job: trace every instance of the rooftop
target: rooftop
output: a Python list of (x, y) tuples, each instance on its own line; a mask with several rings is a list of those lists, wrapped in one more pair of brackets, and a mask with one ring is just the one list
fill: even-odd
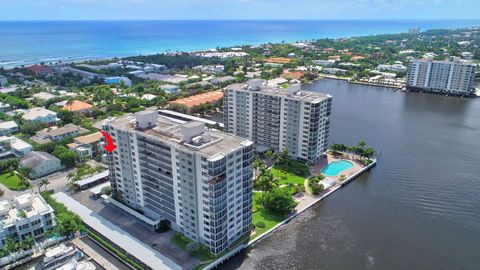
[(183, 104), (189, 108), (198, 105), (210, 102), (214, 102), (219, 100), (222, 99), (224, 94), (222, 90), (218, 90), (218, 91), (209, 92), (192, 96), (185, 98), (180, 99), (170, 102), (172, 103)]
[(26, 120), (34, 120), (39, 117), (45, 117), (51, 115), (56, 115), (58, 114), (54, 112), (40, 107), (36, 107), (25, 111), (25, 112), (22, 117)]
[(64, 110), (73, 111), (79, 111), (83, 110), (90, 109), (93, 107), (92, 105), (79, 100), (73, 100), (71, 104), (69, 104), (67, 103), (63, 108)]
[[(198, 152), (211, 158), (227, 155), (241, 148), (253, 144), (249, 140), (242, 138), (213, 129), (205, 129), (203, 123), (192, 121), (186, 123), (182, 122), (178, 122), (173, 119), (159, 115), (155, 126), (142, 129), (137, 128), (135, 124), (137, 117), (131, 114), (105, 121), (105, 124), (113, 126), (121, 129), (135, 131), (148, 137), (154, 137), (181, 149)], [(152, 113), (157, 111), (147, 111)]]
[(40, 151), (33, 151), (25, 155), (21, 160), (21, 164), (30, 168), (34, 168), (40, 165), (45, 161), (48, 160), (58, 160), (58, 158), (48, 153)]
[[(39, 194), (29, 192), (24, 194), (15, 196), (12, 202), (6, 200), (0, 201), (0, 221), (1, 225), (7, 225), (19, 220), (32, 217), (50, 212), (53, 212), (53, 210), (45, 201)], [(23, 218), (21, 213), (26, 214)]]
[(231, 89), (237, 91), (261, 92), (270, 95), (288, 97), (286, 98), (302, 101), (306, 101), (314, 103), (319, 102), (323, 100), (333, 97), (329, 94), (317, 92), (313, 92), (301, 90), (301, 86), (299, 84), (290, 86), (286, 89), (283, 89), (266, 85), (263, 80), (255, 79), (249, 81), (245, 84), (241, 83), (233, 84), (228, 86), (227, 89)]
[(76, 137), (75, 136), (74, 141), (81, 144), (90, 144), (98, 141), (101, 140), (102, 136), (103, 135), (99, 132), (97, 132), (92, 134)]

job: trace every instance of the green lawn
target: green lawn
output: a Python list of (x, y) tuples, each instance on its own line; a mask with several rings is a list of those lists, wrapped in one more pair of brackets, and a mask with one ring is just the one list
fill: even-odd
[(304, 184), (305, 178), (279, 169), (275, 167), (271, 168), (271, 169), (273, 176), (274, 177), (279, 179), (279, 184), (282, 185), (289, 183), (298, 184)]
[(306, 177), (310, 176), (309, 166), (305, 164), (295, 161), (290, 161), (287, 163), (282, 163), (274, 165), (271, 169), (274, 177), (279, 179), (280, 186), (288, 183), (297, 184), (303, 185)]
[(29, 186), (22, 184), (18, 176), (14, 174), (10, 174), (8, 171), (7, 173), (1, 174), (0, 177), (0, 182), (8, 188), (12, 190), (24, 190), (28, 188)]
[(308, 165), (300, 162), (291, 160), (292, 161), (276, 164), (275, 163), (274, 168), (299, 176), (305, 178), (309, 176), (310, 176), (310, 172), (309, 167)]
[[(200, 245), (199, 249), (196, 251), (189, 253), (193, 256), (203, 262), (212, 259), (216, 257), (212, 254), (210, 252), (205, 246), (201, 245)], [(177, 246), (183, 250), (186, 250), (186, 247), (191, 241), (180, 233), (176, 233), (170, 240), (172, 244), (176, 245)]]
[[(275, 215), (264, 209), (262, 207), (259, 202), (259, 199), (262, 193), (255, 192), (253, 196), (253, 219), (252, 221), (255, 227), (255, 234), (250, 237), (250, 240), (254, 239), (263, 233), (267, 231), (279, 223), (284, 220), (285, 217), (280, 215)], [(265, 226), (264, 228), (257, 227), (256, 224), (260, 221), (264, 222)]]

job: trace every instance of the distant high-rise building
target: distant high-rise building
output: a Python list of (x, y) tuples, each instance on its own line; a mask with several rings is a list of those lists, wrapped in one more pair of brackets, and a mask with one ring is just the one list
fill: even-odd
[(417, 28), (409, 28), (409, 34), (419, 34), (420, 32), (420, 28), (416, 27)]
[(225, 89), (224, 100), (224, 131), (253, 141), (257, 151), (262, 152), (267, 150), (280, 151), (286, 148), (291, 157), (301, 161), (312, 162), (316, 161), (327, 150), (329, 132), (332, 97), (328, 94), (302, 91), (300, 85), (293, 85), (286, 89), (275, 88), (265, 85), (262, 80), (251, 80), (246, 84), (232, 84)]
[[(110, 120), (104, 123), (103, 130), (111, 135), (118, 149), (106, 154), (106, 161), (109, 166), (112, 191), (116, 198), (132, 208), (141, 210), (146, 216), (155, 221), (166, 220), (172, 229), (182, 232), (185, 236), (206, 246), (216, 255), (223, 251), (252, 228), (253, 143), (251, 141), (215, 130), (205, 128), (204, 124), (199, 122), (180, 122), (158, 115), (157, 111), (148, 110)], [(158, 223), (152, 226), (157, 227)]]
[(407, 81), (407, 88), (414, 91), (423, 91), (428, 92), (450, 94), (466, 96), (471, 95), (474, 89), (473, 84), (475, 77), (475, 65), (469, 62), (455, 61), (445, 61), (423, 60), (413, 60), (409, 65)]

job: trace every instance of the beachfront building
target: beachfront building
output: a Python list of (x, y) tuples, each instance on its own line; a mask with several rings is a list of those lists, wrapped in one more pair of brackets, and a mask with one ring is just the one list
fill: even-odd
[(112, 192), (125, 204), (132, 208), (141, 210), (148, 218), (159, 221), (164, 220), (175, 230), (181, 232), (187, 237), (208, 247), (212, 253), (219, 254), (252, 229), (253, 142), (216, 130), (206, 129), (204, 123), (179, 121), (158, 115), (157, 111), (148, 110), (106, 121), (103, 126), (103, 130), (111, 135), (118, 148), (111, 153), (105, 153), (105, 159), (109, 167)]
[(464, 96), (469, 96), (474, 92), (475, 66), (473, 63), (460, 61), (445, 61), (423, 60), (414, 60), (409, 65), (407, 81), (407, 89), (414, 91), (422, 91), (435, 93), (459, 95)]
[(300, 85), (292, 85), (287, 89), (274, 88), (264, 84), (262, 79), (249, 80), (247, 84), (232, 84), (225, 89), (224, 100), (224, 131), (254, 141), (257, 152), (263, 152), (269, 150), (280, 151), (286, 148), (292, 158), (303, 161), (314, 162), (326, 151), (328, 142), (332, 96), (327, 94), (302, 91)]
[(45, 232), (52, 228), (56, 225), (55, 220), (54, 212), (52, 208), (39, 194), (28, 192), (14, 197), (13, 201), (4, 200), (0, 201), (0, 250), (4, 247), (8, 238), (20, 241), (25, 239), (30, 236), (34, 239), (37, 239), (43, 236)]

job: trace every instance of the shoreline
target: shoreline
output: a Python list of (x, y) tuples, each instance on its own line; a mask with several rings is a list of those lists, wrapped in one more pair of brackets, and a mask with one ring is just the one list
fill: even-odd
[[(406, 34), (408, 30), (408, 26), (416, 25), (421, 27), (423, 31), (441, 29), (455, 30), (462, 29), (468, 29), (480, 27), (480, 20), (476, 19), (432, 20), (327, 20), (323, 20), (318, 20), (117, 20), (97, 21), (93, 20), (77, 21), (3, 21), (11, 23), (26, 23), (30, 22), (47, 23), (70, 22), (97, 23), (105, 22), (109, 23), (116, 22), (207, 22), (242, 22), (246, 23), (259, 22), (297, 23), (308, 22), (312, 23), (316, 22), (320, 23), (331, 22), (361, 22), (359, 23), (385, 22), (394, 24), (395, 29), (387, 30), (380, 28), (370, 29), (366, 28), (361, 33), (359, 29), (338, 33), (329, 31), (323, 32), (312, 32), (309, 36), (287, 35), (287, 38), (278, 37), (267, 40), (260, 39), (247, 41), (242, 43), (231, 37), (220, 40), (215, 44), (207, 45), (209, 44), (201, 45), (197, 48), (174, 49), (181, 48), (180, 44), (171, 44), (171, 48), (162, 48), (158, 46), (150, 45), (146, 47), (142, 45), (147, 50), (143, 51), (119, 53), (112, 53), (115, 55), (105, 56), (101, 56), (101, 53), (92, 52), (93, 56), (84, 55), (80, 52), (62, 56), (56, 55), (43, 56), (29, 52), (26, 53), (38, 56), (33, 56), (29, 59), (19, 57), (19, 59), (8, 59), (8, 56), (2, 56), (7, 59), (0, 59), (0, 67), (8, 70), (23, 66), (29, 66), (42, 63), (50, 63), (54, 64), (60, 61), (67, 64), (87, 61), (120, 59), (124, 58), (140, 56), (146, 56), (171, 52), (187, 53), (203, 51), (216, 47), (225, 48), (248, 46), (257, 46), (271, 43), (275, 44), (279, 44), (283, 42), (290, 43), (305, 41), (313, 41), (325, 39), (359, 38), (364, 37), (382, 35), (393, 35)], [(405, 23), (404, 28), (400, 25), (395, 25), (395, 23)], [(158, 39), (157, 41), (165, 41), (165, 39)], [(248, 34), (244, 39), (248, 40)], [(297, 30), (301, 33), (302, 29)], [(449, 25), (445, 25), (448, 21)]]
[(229, 252), (201, 269), (204, 270), (210, 270), (216, 268), (230, 259), (239, 253), (243, 252), (246, 249), (253, 246), (273, 233), (281, 227), (288, 224), (292, 220), (299, 216), (335, 192), (351, 182), (356, 178), (361, 175), (375, 167), (378, 159), (374, 158), (370, 164), (364, 167), (360, 170), (347, 178), (344, 181), (333, 187), (327, 192), (319, 197), (301, 209), (290, 215), (282, 221), (267, 231), (261, 234), (254, 239), (250, 240), (246, 243), (239, 245)]

